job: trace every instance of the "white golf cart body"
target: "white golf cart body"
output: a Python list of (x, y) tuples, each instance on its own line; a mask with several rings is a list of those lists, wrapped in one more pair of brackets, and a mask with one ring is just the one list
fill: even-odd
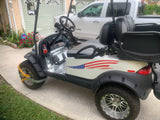
[[(155, 72), (153, 67), (156, 62), (160, 62), (160, 33), (155, 31), (150, 32), (142, 31), (135, 31), (135, 25), (133, 20), (131, 16), (126, 16), (120, 17), (115, 20), (113, 16), (113, 22), (106, 23), (103, 27), (100, 35), (99, 42), (95, 43), (89, 42), (84, 40), (80, 40), (74, 37), (72, 33), (75, 27), (74, 23), (68, 18), (68, 17), (64, 16), (59, 19), (61, 24), (57, 23), (55, 25), (59, 30), (59, 34), (53, 34), (47, 37), (40, 41), (38, 45), (37, 45), (35, 40), (35, 48), (29, 53), (25, 55), (26, 60), (18, 66), (19, 71), (22, 82), (28, 87), (32, 89), (37, 89), (45, 82), (45, 78), (49, 76), (55, 78), (76, 84), (80, 86), (85, 87), (90, 89), (96, 93), (95, 101), (98, 109), (106, 118), (119, 120), (123, 119), (135, 119), (139, 112), (140, 107), (139, 98), (146, 99), (152, 89), (154, 90), (154, 93), (157, 98), (160, 99), (160, 80), (158, 80)], [(111, 0), (112, 4), (113, 6), (113, 0)], [(71, 25), (68, 24), (69, 21)], [(39, 7), (39, 4), (36, 6)], [(62, 19), (65, 18), (65, 21)]]
[[(48, 59), (46, 57), (46, 63), (48, 67), (47, 71), (54, 73), (65, 74), (79, 77), (87, 79), (93, 80), (102, 74), (102, 73), (110, 71), (121, 71), (126, 72), (135, 73), (141, 69), (142, 68), (148, 65), (148, 63), (146, 62), (135, 61), (129, 60), (122, 60), (118, 59), (115, 55), (106, 55), (102, 57), (99, 56), (92, 59), (77, 59), (73, 57), (67, 57), (66, 53), (67, 51), (61, 53), (56, 50), (51, 51), (51, 55), (51, 56), (55, 57), (56, 56), (60, 59), (58, 60), (63, 60), (62, 54), (65, 54), (65, 62), (60, 65), (51, 64), (52, 62)], [(55, 51), (58, 52), (58, 55), (52, 54), (53, 53), (55, 53)]]
[(91, 60), (89, 59), (80, 59), (70, 58), (70, 57), (66, 59), (66, 64), (65, 66), (66, 70), (66, 74), (75, 76), (79, 77), (93, 80), (94, 79), (101, 75), (102, 73), (110, 71), (117, 71), (130, 72), (135, 73), (142, 68), (148, 65), (147, 64), (146, 62), (131, 61), (127, 60), (120, 60), (115, 56), (109, 56), (107, 55), (102, 57), (97, 57)]

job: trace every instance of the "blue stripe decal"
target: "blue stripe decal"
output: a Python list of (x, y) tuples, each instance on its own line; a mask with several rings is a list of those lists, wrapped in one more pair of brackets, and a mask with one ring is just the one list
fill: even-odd
[(85, 65), (83, 63), (82, 65), (76, 66), (68, 66), (69, 68), (78, 69), (84, 69), (85, 67)]

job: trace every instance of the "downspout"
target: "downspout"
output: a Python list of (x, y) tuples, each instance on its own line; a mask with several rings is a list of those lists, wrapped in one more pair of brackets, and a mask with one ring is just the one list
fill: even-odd
[(24, 18), (22, 6), (22, 1), (20, 0), (18, 0), (19, 7), (21, 19), (23, 29), (25, 30), (26, 27), (25, 26)]
[(68, 12), (66, 12), (67, 10), (67, 6), (66, 8), (67, 4), (67, 0), (64, 0), (64, 14)]
[(10, 6), (11, 8), (13, 20), (14, 24), (15, 32), (18, 33), (17, 29), (16, 22), (14, 14), (12, 1), (9, 1)]
[(9, 1), (5, 0), (7, 10), (9, 21), (9, 25), (12, 32), (13, 30), (11, 19), (11, 16), (10, 15), (8, 2)]

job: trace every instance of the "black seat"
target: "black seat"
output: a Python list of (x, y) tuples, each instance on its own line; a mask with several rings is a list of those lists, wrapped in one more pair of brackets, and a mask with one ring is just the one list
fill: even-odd
[(129, 16), (123, 16), (125, 17), (121, 17), (116, 20), (116, 34), (115, 32), (116, 36), (118, 42), (121, 38), (122, 34), (130, 31), (130, 32), (135, 30), (135, 26), (133, 18)]
[(100, 33), (100, 37), (99, 39), (100, 43), (98, 42), (94, 42), (92, 41), (96, 41), (98, 40), (93, 40), (88, 42), (84, 42), (78, 45), (73, 47), (72, 49), (67, 52), (67, 56), (69, 57), (82, 58), (93, 58), (97, 51), (94, 51), (98, 48), (104, 48), (108, 45), (112, 44), (113, 40), (113, 37), (111, 31), (111, 27), (112, 23), (111, 22), (107, 22), (109, 23), (104, 24)]
[(128, 59), (141, 61), (150, 62), (159, 62), (160, 60), (160, 33), (155, 31), (134, 31), (134, 22), (130, 22), (133, 20), (129, 17), (125, 17), (127, 16), (119, 18), (116, 21), (116, 35), (119, 46), (119, 48), (118, 55), (120, 59)]

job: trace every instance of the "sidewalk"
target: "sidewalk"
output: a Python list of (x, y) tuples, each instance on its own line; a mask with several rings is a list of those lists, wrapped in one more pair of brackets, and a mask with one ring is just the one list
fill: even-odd
[[(10, 47), (2, 45), (0, 45), (0, 73), (8, 83), (12, 85), (15, 89), (39, 104), (56, 112), (63, 115), (75, 120), (104, 120), (104, 118), (100, 115), (95, 106), (94, 99), (94, 94), (89, 90), (69, 83), (55, 79), (51, 78), (48, 78), (45, 84), (39, 89), (35, 90), (31, 90), (24, 86), (21, 82), (19, 76), (17, 67), (19, 63), (26, 59), (22, 58), (26, 53), (30, 51), (30, 49), (14, 49)], [(153, 94), (154, 93), (151, 93), (146, 101), (141, 101), (141, 108), (140, 113), (137, 119), (138, 120), (160, 120), (160, 101), (155, 98)]]

